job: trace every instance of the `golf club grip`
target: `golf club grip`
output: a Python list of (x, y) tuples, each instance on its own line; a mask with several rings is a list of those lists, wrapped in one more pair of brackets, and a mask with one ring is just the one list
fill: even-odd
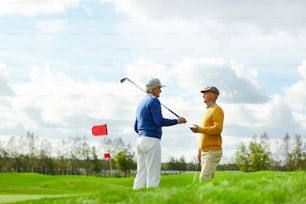
[(180, 118), (180, 116), (178, 115), (170, 109), (163, 104), (161, 102), (161, 105), (173, 114), (178, 118)]

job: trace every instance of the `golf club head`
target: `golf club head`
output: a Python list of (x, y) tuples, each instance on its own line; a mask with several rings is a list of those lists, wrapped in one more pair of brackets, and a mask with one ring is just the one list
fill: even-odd
[(126, 78), (122, 78), (120, 81), (120, 83), (124, 83), (128, 78), (124, 77)]

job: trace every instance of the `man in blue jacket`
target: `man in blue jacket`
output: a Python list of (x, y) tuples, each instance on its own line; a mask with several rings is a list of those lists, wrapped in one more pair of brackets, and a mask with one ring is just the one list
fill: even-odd
[(146, 85), (146, 90), (147, 94), (144, 98), (140, 103), (137, 109), (136, 119), (134, 128), (138, 136), (136, 144), (137, 166), (137, 173), (134, 182), (133, 189), (151, 188), (158, 187), (160, 181), (161, 159), (161, 149), (160, 142), (162, 134), (162, 126), (172, 126), (177, 124), (186, 123), (186, 119), (184, 117), (180, 117), (177, 119), (171, 119), (163, 118), (161, 108), (161, 104), (158, 98), (160, 97), (161, 89), (163, 86), (158, 78), (152, 78)]

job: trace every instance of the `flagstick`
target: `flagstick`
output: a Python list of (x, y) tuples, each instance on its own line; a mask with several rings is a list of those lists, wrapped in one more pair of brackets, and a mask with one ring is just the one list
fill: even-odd
[(112, 165), (111, 158), (109, 158), (110, 164), (110, 174), (112, 178)]

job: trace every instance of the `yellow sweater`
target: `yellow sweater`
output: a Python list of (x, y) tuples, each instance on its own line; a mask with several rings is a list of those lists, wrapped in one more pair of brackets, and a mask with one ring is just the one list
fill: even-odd
[(201, 133), (200, 136), (200, 145), (199, 150), (203, 152), (205, 152), (213, 150), (222, 150), (222, 140), (221, 133), (223, 128), (224, 114), (222, 109), (219, 105), (215, 104), (214, 104), (209, 107), (206, 110), (203, 117), (199, 132)]

